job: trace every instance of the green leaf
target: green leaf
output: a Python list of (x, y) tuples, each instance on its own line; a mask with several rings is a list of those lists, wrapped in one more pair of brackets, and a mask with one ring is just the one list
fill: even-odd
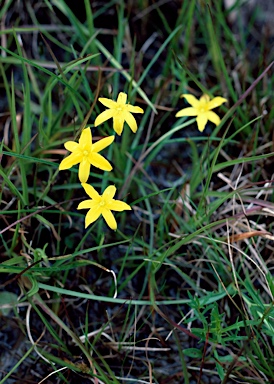
[(0, 314), (4, 316), (8, 316), (12, 308), (12, 306), (15, 306), (17, 302), (17, 295), (11, 292), (3, 291), (5, 292), (0, 292)]
[(189, 356), (187, 357), (198, 358), (202, 358), (202, 351), (196, 348), (188, 348), (183, 350), (184, 355)]

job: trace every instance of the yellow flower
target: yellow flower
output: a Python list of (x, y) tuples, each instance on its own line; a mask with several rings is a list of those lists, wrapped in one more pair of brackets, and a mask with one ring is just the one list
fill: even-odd
[(228, 100), (222, 97), (216, 97), (211, 100), (209, 96), (205, 94), (198, 100), (194, 95), (184, 94), (180, 97), (184, 97), (187, 101), (192, 107), (185, 108), (177, 112), (176, 117), (189, 116), (197, 116), (196, 120), (198, 125), (198, 129), (201, 133), (204, 129), (208, 120), (212, 122), (216, 125), (219, 125), (220, 121), (219, 117), (216, 113), (211, 110), (219, 106)]
[(120, 92), (116, 101), (111, 100), (107, 98), (99, 98), (100, 102), (109, 109), (101, 113), (96, 119), (94, 125), (97, 126), (109, 119), (113, 117), (113, 127), (115, 132), (119, 135), (121, 135), (124, 126), (124, 122), (126, 122), (134, 133), (137, 131), (137, 124), (135, 119), (131, 113), (144, 113), (143, 109), (137, 106), (133, 106), (129, 104), (126, 104), (127, 98), (127, 94)]
[(92, 144), (92, 138), (91, 129), (88, 127), (82, 131), (81, 135), (79, 139), (79, 143), (72, 141), (67, 141), (64, 145), (67, 150), (72, 152), (69, 156), (62, 160), (59, 166), (59, 169), (62, 170), (68, 169), (75, 165), (79, 163), (79, 178), (81, 183), (85, 183), (88, 179), (90, 171), (90, 166), (92, 165), (102, 170), (107, 171), (111, 171), (112, 167), (110, 163), (102, 156), (98, 152), (110, 145), (114, 141), (115, 136), (106, 137), (98, 141), (94, 144)]
[(116, 187), (113, 185), (107, 187), (101, 196), (91, 185), (84, 183), (81, 184), (91, 199), (83, 201), (78, 205), (77, 209), (89, 209), (85, 219), (85, 229), (92, 223), (96, 221), (102, 213), (102, 215), (106, 222), (111, 229), (116, 230), (117, 228), (117, 224), (113, 214), (112, 214), (111, 210), (116, 211), (132, 210), (130, 206), (124, 202), (117, 200), (113, 199), (116, 192)]

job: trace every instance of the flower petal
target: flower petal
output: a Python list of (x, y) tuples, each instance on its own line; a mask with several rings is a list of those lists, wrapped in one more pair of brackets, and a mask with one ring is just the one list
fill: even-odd
[(111, 144), (114, 140), (115, 136), (114, 135), (102, 139), (93, 144), (92, 149), (93, 152), (99, 152)]
[(117, 99), (117, 103), (122, 104), (126, 104), (127, 98), (127, 94), (123, 92), (120, 92)]
[(219, 106), (228, 101), (228, 100), (222, 97), (217, 97), (213, 98), (210, 102), (209, 100), (208, 106), (208, 110), (209, 108), (210, 110), (215, 108)]
[(116, 192), (116, 187), (113, 185), (111, 185), (107, 187), (103, 193), (102, 198), (108, 201), (109, 200), (113, 199), (114, 196)]
[(64, 143), (65, 148), (69, 151), (71, 152), (75, 152), (78, 149), (79, 145), (79, 144), (73, 141), (68, 141)]
[(117, 106), (117, 102), (113, 100), (106, 98), (99, 98), (98, 100), (105, 106), (108, 108), (115, 109)]
[(97, 153), (93, 153), (93, 152), (89, 154), (88, 159), (89, 164), (90, 164), (102, 170), (107, 171), (111, 171), (113, 168), (109, 162), (101, 155)]
[(175, 117), (192, 116), (197, 116), (198, 114), (198, 113), (197, 109), (192, 107), (187, 107), (189, 108), (185, 108), (181, 110), (176, 113)]
[(74, 152), (67, 157), (62, 160), (59, 166), (59, 170), (63, 170), (68, 169), (82, 161), (83, 156), (82, 156), (81, 152)]
[(127, 104), (127, 107), (126, 105), (128, 112), (135, 113), (144, 113), (144, 110), (141, 108), (137, 106), (132, 106), (134, 105)]
[(112, 109), (107, 109), (109, 110), (106, 110), (100, 114), (99, 114), (95, 120), (94, 125), (95, 127), (103, 123), (107, 120), (113, 117), (114, 114)]
[(85, 200), (79, 203), (78, 207), (76, 208), (79, 209), (90, 209), (95, 207), (96, 205), (97, 207), (97, 202), (93, 200), (89, 199), (90, 200)]
[(101, 208), (97, 206), (93, 209), (90, 209), (86, 215), (85, 220), (85, 228), (87, 228), (90, 224), (94, 222), (98, 219), (102, 212)]
[(195, 96), (188, 94), (182, 94), (181, 97), (184, 97), (190, 105), (194, 108), (198, 108), (200, 103), (200, 102)]
[(122, 131), (123, 131), (124, 123), (125, 120), (123, 116), (115, 116), (113, 119), (114, 125), (113, 123), (113, 128), (115, 132), (119, 135), (121, 135)]
[(80, 182), (83, 183), (85, 183), (88, 179), (90, 171), (90, 164), (89, 162), (85, 157), (81, 162), (79, 166), (79, 171), (78, 173)]
[(88, 126), (88, 128), (84, 129), (81, 134), (79, 140), (79, 144), (81, 148), (82, 149), (90, 151), (92, 146), (92, 137), (91, 130)]
[(208, 104), (210, 100), (210, 96), (207, 94), (203, 94), (200, 98), (200, 99), (199, 101), (204, 104)]
[(203, 113), (199, 115), (198, 114), (196, 121), (198, 125), (198, 130), (202, 133), (205, 128), (206, 124), (208, 120), (207, 115), (207, 113)]
[(86, 183), (82, 183), (82, 187), (83, 187), (87, 195), (92, 199), (98, 202), (99, 201), (101, 200), (101, 196), (99, 194), (95, 189), (95, 188), (90, 185)]
[(117, 223), (114, 217), (114, 216), (110, 210), (105, 208), (105, 209), (102, 210), (102, 214), (107, 224), (111, 229), (116, 230), (117, 228)]
[(124, 112), (124, 116), (125, 120), (129, 126), (133, 133), (134, 131), (134, 134), (137, 130), (138, 129), (136, 121), (134, 117), (130, 112), (126, 112), (125, 114)]
[(206, 115), (207, 115), (207, 119), (215, 124), (216, 126), (220, 124), (220, 120), (221, 121), (219, 117), (216, 113), (212, 111), (208, 111)]
[(117, 200), (113, 200), (108, 204), (108, 208), (112, 210), (117, 211), (132, 210), (132, 208), (126, 203), (122, 201)]

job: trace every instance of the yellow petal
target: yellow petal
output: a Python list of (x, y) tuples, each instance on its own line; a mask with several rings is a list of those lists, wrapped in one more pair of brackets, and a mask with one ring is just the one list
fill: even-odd
[(79, 167), (79, 174), (78, 172), (80, 182), (83, 183), (85, 183), (88, 179), (90, 171), (90, 164), (88, 160), (87, 159), (83, 159), (80, 164)]
[(189, 94), (182, 94), (181, 97), (184, 97), (187, 101), (193, 108), (197, 108), (199, 107), (199, 103), (200, 103), (198, 99), (194, 96)]
[(112, 210), (117, 211), (132, 210), (130, 206), (126, 203), (118, 200), (112, 200), (111, 203), (108, 204), (108, 208)]
[(113, 117), (114, 113), (113, 114), (113, 110), (109, 109), (110, 110), (107, 110), (98, 115), (96, 119), (95, 118), (94, 126), (97, 127), (99, 125), (103, 123), (107, 120)]
[(117, 99), (117, 103), (122, 104), (126, 104), (127, 98), (127, 94), (122, 92), (120, 92)]
[(198, 112), (196, 109), (197, 108), (189, 107), (187, 108), (185, 108), (181, 110), (176, 113), (175, 117), (192, 116), (197, 116)]
[(199, 115), (196, 120), (198, 126), (198, 130), (202, 133), (205, 128), (206, 124), (208, 120), (207, 118), (207, 114), (205, 113), (203, 113)]
[(96, 205), (97, 207), (97, 202), (92, 200), (87, 200), (80, 202), (77, 208), (78, 209), (90, 209), (95, 207)]
[(68, 169), (82, 161), (83, 156), (82, 155), (80, 152), (75, 152), (69, 155), (69, 156), (62, 160), (59, 166), (59, 169), (62, 170)]
[(99, 98), (98, 100), (105, 106), (108, 108), (115, 109), (117, 106), (117, 102), (107, 98)]
[(114, 125), (113, 123), (113, 128), (115, 132), (119, 135), (121, 135), (122, 131), (123, 131), (124, 123), (124, 118), (120, 116), (115, 116), (113, 119)]
[(134, 117), (131, 113), (127, 112), (123, 114), (125, 115), (124, 116), (125, 120), (129, 126), (131, 130), (135, 133), (137, 130), (137, 125), (136, 121)]
[(89, 154), (88, 158), (89, 164), (90, 164), (102, 170), (106, 171), (110, 171), (113, 169), (110, 163), (101, 155), (97, 153), (93, 153), (93, 152)]
[(116, 192), (116, 187), (113, 185), (111, 185), (107, 187), (103, 193), (102, 198), (106, 200), (107, 201), (113, 199), (114, 196)]
[(90, 224), (94, 222), (98, 219), (102, 212), (102, 210), (98, 206), (94, 208), (89, 210), (86, 216), (85, 221), (85, 228), (87, 228)]
[(98, 202), (99, 201), (101, 201), (101, 197), (97, 191), (90, 185), (86, 183), (82, 183), (82, 187), (83, 187), (87, 195), (92, 199)]
[(208, 109), (213, 109), (221, 105), (226, 102), (227, 102), (227, 99), (226, 99), (222, 97), (217, 97), (213, 98), (210, 102), (209, 100), (208, 106)]
[(100, 140), (93, 144), (92, 149), (93, 152), (99, 152), (111, 144), (114, 140), (115, 136), (111, 136), (104, 138)]
[(208, 111), (206, 115), (207, 115), (207, 119), (215, 124), (216, 126), (220, 124), (220, 119), (218, 115), (214, 112), (212, 111)]
[(207, 94), (205, 94), (200, 97), (200, 102), (202, 103), (206, 103), (207, 104), (210, 100), (210, 96)]
[(128, 103), (127, 108), (128, 112), (135, 113), (144, 113), (144, 110), (141, 108), (137, 106), (133, 106), (129, 104)]
[(79, 144), (73, 141), (68, 141), (64, 143), (65, 148), (69, 151), (72, 152), (76, 151), (78, 149), (79, 145)]
[(79, 143), (80, 147), (86, 150), (90, 151), (92, 146), (92, 138), (91, 129), (89, 128), (87, 128), (82, 131), (82, 132), (79, 139)]
[(117, 223), (114, 217), (114, 216), (111, 211), (107, 209), (103, 209), (102, 212), (102, 214), (107, 224), (111, 229), (116, 230), (117, 228)]

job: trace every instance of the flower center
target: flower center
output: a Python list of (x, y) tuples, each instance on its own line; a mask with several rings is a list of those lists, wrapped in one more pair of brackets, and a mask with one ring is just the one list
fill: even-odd
[(106, 204), (105, 200), (101, 200), (99, 204), (100, 207), (104, 207)]
[(83, 152), (83, 156), (86, 157), (89, 155), (89, 151), (85, 150)]
[(201, 103), (203, 104), (198, 107), (200, 108), (198, 108), (200, 113), (204, 113), (208, 111), (208, 107), (206, 103)]
[(123, 112), (124, 108), (122, 105), (118, 105), (120, 106), (117, 106), (116, 110), (119, 112)]

